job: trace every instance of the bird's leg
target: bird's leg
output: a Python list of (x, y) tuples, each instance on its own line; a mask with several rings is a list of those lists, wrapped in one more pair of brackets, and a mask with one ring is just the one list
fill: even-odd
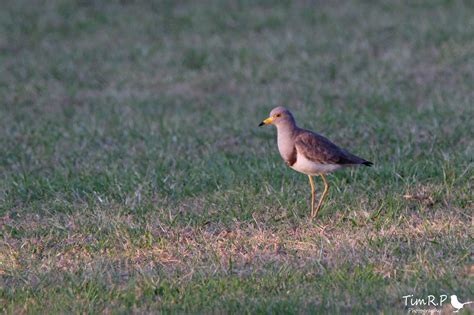
[(310, 217), (312, 220), (313, 216), (314, 207), (315, 199), (315, 188), (313, 180), (311, 175), (308, 175), (311, 187), (311, 197), (312, 195), (311, 204), (311, 217)]
[(329, 190), (329, 184), (326, 179), (324, 174), (322, 174), (320, 175), (323, 180), (325, 187), (322, 195), (318, 203), (318, 205), (313, 215), (311, 216), (315, 217), (320, 209), (322, 205), (325, 198), (326, 197)]

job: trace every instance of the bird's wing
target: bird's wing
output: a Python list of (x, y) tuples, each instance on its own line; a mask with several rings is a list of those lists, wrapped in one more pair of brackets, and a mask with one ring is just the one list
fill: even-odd
[(323, 136), (307, 130), (301, 130), (295, 138), (295, 147), (297, 151), (311, 161), (321, 164), (337, 164), (342, 165), (357, 164), (361, 164), (368, 161), (366, 161), (342, 149)]

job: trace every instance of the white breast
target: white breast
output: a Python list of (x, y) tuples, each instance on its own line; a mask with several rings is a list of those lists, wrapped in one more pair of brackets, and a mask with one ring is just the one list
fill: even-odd
[(296, 163), (295, 163), (290, 167), (297, 171), (309, 175), (315, 175), (326, 174), (335, 171), (343, 166), (336, 164), (320, 164), (309, 160), (301, 154), (298, 154)]

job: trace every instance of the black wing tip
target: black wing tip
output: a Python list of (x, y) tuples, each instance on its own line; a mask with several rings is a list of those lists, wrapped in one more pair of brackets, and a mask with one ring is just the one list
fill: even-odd
[(373, 163), (369, 161), (365, 161), (361, 163), (364, 165), (370, 167), (374, 164)]

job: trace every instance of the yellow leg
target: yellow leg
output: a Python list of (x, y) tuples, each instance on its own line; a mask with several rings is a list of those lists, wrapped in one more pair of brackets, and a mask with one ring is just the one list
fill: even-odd
[(320, 175), (323, 180), (325, 187), (325, 188), (321, 197), (318, 203), (318, 205), (314, 213), (312, 211), (312, 218), (316, 217), (316, 216), (322, 205), (324, 200), (328, 193), (329, 189), (329, 184), (326, 179), (324, 174), (322, 174)]
[(311, 220), (313, 217), (314, 206), (315, 200), (315, 188), (313, 180), (311, 175), (308, 175), (311, 187), (311, 197), (312, 195), (311, 204)]

